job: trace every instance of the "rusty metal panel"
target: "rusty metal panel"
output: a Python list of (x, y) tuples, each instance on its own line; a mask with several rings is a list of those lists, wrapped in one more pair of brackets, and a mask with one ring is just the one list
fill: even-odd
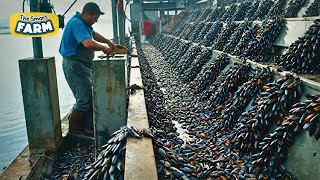
[(126, 125), (127, 109), (127, 65), (126, 67), (127, 60), (127, 56), (117, 56), (109, 60), (103, 59), (97, 59), (93, 61), (93, 74), (92, 78), (93, 86), (93, 112), (95, 132), (96, 146), (98, 148), (105, 144), (110, 137), (112, 133), (119, 129), (122, 126)]
[(55, 63), (54, 57), (46, 58), (36, 59), (32, 58), (19, 60), (19, 64), (21, 84), (23, 99), (29, 146), (30, 150), (34, 151), (42, 149), (53, 150), (57, 149), (61, 140), (62, 135), (61, 130), (61, 124), (57, 86)]

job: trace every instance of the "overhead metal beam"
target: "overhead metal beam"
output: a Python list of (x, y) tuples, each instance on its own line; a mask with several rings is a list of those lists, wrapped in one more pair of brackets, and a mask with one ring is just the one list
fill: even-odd
[(178, 6), (176, 2), (163, 2), (161, 3), (143, 3), (142, 6), (143, 10), (146, 11), (151, 11), (158, 10), (162, 11), (179, 10), (183, 10), (184, 8), (184, 6), (179, 5)]

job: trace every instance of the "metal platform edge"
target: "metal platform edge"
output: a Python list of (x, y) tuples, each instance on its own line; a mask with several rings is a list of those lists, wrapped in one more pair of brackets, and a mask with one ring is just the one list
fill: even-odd
[[(126, 152), (125, 163), (124, 180), (136, 180), (147, 179), (154, 180), (158, 179), (154, 152), (151, 138), (144, 137), (140, 139), (129, 137), (128, 136), (126, 144)], [(135, 84), (136, 85), (142, 87), (142, 89), (136, 89), (134, 93), (129, 96), (128, 116), (127, 121), (127, 127), (133, 127), (139, 129), (149, 128), (149, 124), (148, 119), (146, 107), (143, 87), (138, 58), (134, 56), (131, 61), (130, 82), (130, 86)]]

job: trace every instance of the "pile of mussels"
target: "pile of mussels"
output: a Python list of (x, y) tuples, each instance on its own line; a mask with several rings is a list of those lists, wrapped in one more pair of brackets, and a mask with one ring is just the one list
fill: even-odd
[(278, 0), (276, 1), (275, 1), (266, 17), (269, 18), (274, 18), (278, 17), (283, 16), (285, 11), (285, 7), (287, 3), (287, 0)]
[(276, 57), (272, 51), (272, 44), (276, 39), (276, 38), (285, 24), (285, 20), (282, 18), (278, 18), (280, 19), (266, 20), (262, 21), (262, 27), (258, 32), (256, 36), (256, 38), (249, 42), (248, 46), (244, 49), (243, 55), (254, 61), (259, 62), (273, 62), (276, 58)]
[(320, 9), (319, 11), (320, 7), (320, 2), (319, 0), (315, 0), (308, 8), (306, 12), (306, 15), (304, 15), (305, 17), (318, 16), (320, 15)]
[(265, 18), (265, 17), (268, 13), (274, 2), (271, 0), (261, 0), (259, 4), (258, 8), (255, 13), (252, 20), (261, 20)]
[(245, 19), (246, 17), (247, 8), (248, 10), (249, 8), (250, 7), (252, 3), (249, 1), (245, 1), (241, 3), (240, 3), (237, 7), (235, 12), (231, 18), (231, 20), (236, 21), (240, 21)]
[[(203, 82), (213, 77), (217, 80), (202, 91), (194, 91), (194, 85), (199, 87), (199, 75), (190, 86), (181, 82), (174, 71), (165, 61), (154, 47), (147, 45), (138, 50), (144, 54), (141, 58), (143, 72), (144, 82), (148, 82), (147, 105), (150, 123), (156, 129), (154, 142), (158, 171), (160, 179), (192, 179), (215, 178), (225, 179), (268, 178), (295, 178), (283, 165), (284, 157), (266, 154), (276, 144), (280, 145), (283, 141), (282, 137), (291, 137), (297, 135), (296, 133), (288, 133), (278, 136), (279, 133), (274, 133), (273, 141), (269, 141), (269, 131), (274, 123), (282, 130), (286, 117), (290, 116), (291, 110), (302, 92), (300, 80), (292, 75), (288, 75), (282, 79), (272, 82), (269, 69), (253, 70), (244, 64), (232, 66), (224, 77), (210, 76), (219, 72), (206, 70), (201, 76), (206, 75), (207, 78), (203, 78)], [(186, 130), (187, 135), (180, 135), (174, 125), (178, 121), (182, 128)], [(248, 103), (254, 99), (252, 106), (248, 112), (243, 111)], [(313, 104), (309, 109), (318, 109), (319, 104)], [(209, 92), (207, 98), (201, 98), (205, 91)], [(285, 152), (285, 147), (279, 147), (281, 153)], [(309, 124), (304, 127), (309, 128), (315, 128)], [(313, 134), (317, 134), (317, 124)], [(227, 91), (227, 95), (222, 96), (218, 94), (225, 94)], [(274, 142), (269, 146), (267, 142)], [(220, 67), (217, 61), (216, 67)], [(230, 80), (231, 83), (223, 83)], [(228, 97), (223, 99), (219, 97)], [(214, 61), (209, 65), (213, 65)]]
[(215, 7), (217, 8), (212, 9), (205, 21), (208, 22), (214, 22), (219, 20), (220, 19), (221, 19), (225, 12), (224, 8), (220, 7)]
[(285, 16), (286, 18), (290, 18), (297, 17), (298, 13), (302, 7), (307, 1), (308, 0), (291, 0), (288, 5), (287, 9), (286, 10)]
[(233, 21), (228, 23), (227, 24), (224, 28), (223, 28), (221, 32), (217, 38), (214, 42), (212, 47), (215, 49), (219, 50), (223, 50), (223, 49), (228, 42), (229, 38), (233, 33), (238, 26), (238, 24), (237, 24)]
[(132, 127), (122, 127), (113, 133), (111, 138), (103, 147), (102, 145), (101, 151), (96, 160), (91, 164), (85, 167), (86, 173), (83, 179), (95, 180), (116, 179), (123, 180), (124, 164), (125, 152), (126, 148), (125, 146), (127, 137), (140, 138), (144, 136), (149, 137), (154, 137), (149, 130), (144, 130), (140, 131)]
[(210, 25), (212, 26), (210, 28), (207, 32), (203, 39), (201, 39), (200, 44), (201, 44), (207, 47), (211, 47), (212, 46), (219, 35), (223, 27), (223, 23), (221, 21), (217, 21)]
[(226, 11), (223, 16), (222, 16), (220, 20), (226, 22), (230, 21), (233, 16), (235, 13), (237, 9), (237, 5), (236, 4), (232, 4)]
[(315, 20), (315, 24), (311, 25), (303, 37), (299, 37), (293, 44), (291, 44), (286, 54), (282, 56), (280, 60), (277, 61), (278, 65), (284, 69), (284, 70), (291, 71), (295, 73), (312, 74), (320, 74), (320, 22)]
[(248, 9), (246, 13), (246, 16), (245, 17), (249, 19), (247, 20), (255, 20), (254, 17), (255, 13), (259, 6), (259, 1), (255, 0), (257, 1), (253, 1), (252, 4)]

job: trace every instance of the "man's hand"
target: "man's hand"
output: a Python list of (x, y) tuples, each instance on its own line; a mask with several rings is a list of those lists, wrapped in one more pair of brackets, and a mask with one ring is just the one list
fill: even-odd
[(106, 47), (102, 50), (106, 55), (112, 54), (113, 53), (113, 49)]

